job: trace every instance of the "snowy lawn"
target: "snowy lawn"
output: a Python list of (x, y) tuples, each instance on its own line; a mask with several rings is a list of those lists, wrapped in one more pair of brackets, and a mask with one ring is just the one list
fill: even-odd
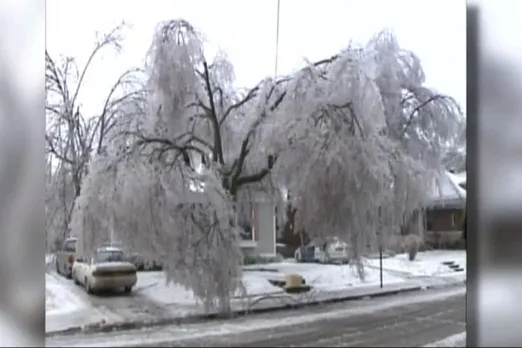
[[(136, 292), (149, 298), (157, 302), (165, 304), (179, 304), (192, 305), (196, 304), (196, 300), (192, 292), (178, 285), (172, 284), (166, 284), (166, 280), (163, 272), (140, 272), (138, 275), (138, 282), (135, 287)], [(247, 297), (254, 296), (282, 293), (282, 289), (273, 285), (265, 278), (254, 275), (245, 274), (243, 278), (243, 284), (245, 287)], [(242, 297), (241, 291), (237, 291), (236, 296), (238, 299)]]
[[(365, 268), (365, 276), (364, 281), (360, 279), (355, 268), (349, 265), (324, 265), (312, 263), (305, 263), (283, 262), (281, 263), (272, 263), (261, 265), (254, 265), (244, 266), (245, 274), (255, 274), (270, 279), (278, 280), (289, 274), (299, 274), (305, 279), (306, 283), (310, 285), (317, 290), (332, 291), (363, 286), (374, 286), (380, 283), (380, 271), (369, 267)], [(388, 272), (383, 272), (383, 284), (391, 284), (403, 282), (403, 278), (392, 275)]]
[[(414, 261), (408, 261), (408, 254), (399, 254), (393, 257), (383, 258), (383, 269), (391, 272), (402, 273), (406, 276), (443, 276), (455, 274), (466, 274), (466, 250), (437, 250), (435, 251), (426, 251), (418, 253)], [(366, 265), (372, 268), (379, 268), (379, 258), (366, 259)], [(442, 262), (452, 261), (463, 269), (463, 271), (457, 272), (453, 270)]]

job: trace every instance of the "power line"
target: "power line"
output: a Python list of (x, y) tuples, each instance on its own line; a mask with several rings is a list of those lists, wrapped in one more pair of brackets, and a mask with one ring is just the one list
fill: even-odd
[(274, 78), (278, 77), (277, 76), (278, 68), (278, 57), (279, 37), (279, 33), (280, 13), (280, 0), (277, 0), (277, 10), (276, 29), (276, 35), (275, 54), (275, 67)]

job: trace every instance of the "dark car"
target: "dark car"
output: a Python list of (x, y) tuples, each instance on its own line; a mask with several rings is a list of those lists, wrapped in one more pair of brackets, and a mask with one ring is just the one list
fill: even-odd
[(285, 259), (294, 258), (294, 255), (297, 248), (293, 246), (287, 244), (281, 243), (276, 243), (276, 253), (281, 256)]

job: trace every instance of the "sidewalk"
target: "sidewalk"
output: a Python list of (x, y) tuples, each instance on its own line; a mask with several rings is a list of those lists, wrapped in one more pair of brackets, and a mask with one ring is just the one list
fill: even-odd
[[(463, 279), (457, 279), (453, 276), (449, 278), (429, 278), (423, 277), (413, 278), (400, 283), (387, 284), (382, 287), (373, 285), (367, 287), (361, 286), (339, 290), (326, 291), (322, 290), (299, 294), (277, 293), (268, 294), (264, 296), (255, 296), (244, 299), (236, 299), (232, 301), (233, 316), (237, 316), (303, 307), (345, 301), (382, 296), (387, 296), (395, 294), (455, 286), (462, 286), (465, 282), (465, 274)], [(73, 334), (80, 332), (85, 332), (89, 333), (136, 329), (173, 324), (183, 324), (194, 323), (221, 317), (214, 313), (204, 313), (202, 308), (194, 305), (192, 309), (186, 308), (191, 314), (174, 316), (167, 318), (161, 318), (146, 321), (140, 320), (126, 321), (88, 326), (78, 326), (58, 331), (47, 332), (45, 337)]]

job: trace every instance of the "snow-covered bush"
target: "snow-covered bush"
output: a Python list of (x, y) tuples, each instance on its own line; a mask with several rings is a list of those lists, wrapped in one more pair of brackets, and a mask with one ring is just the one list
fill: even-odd
[(405, 236), (404, 243), (405, 248), (408, 254), (408, 257), (410, 261), (414, 261), (422, 243), (422, 238), (418, 235), (407, 235), (409, 236)]

